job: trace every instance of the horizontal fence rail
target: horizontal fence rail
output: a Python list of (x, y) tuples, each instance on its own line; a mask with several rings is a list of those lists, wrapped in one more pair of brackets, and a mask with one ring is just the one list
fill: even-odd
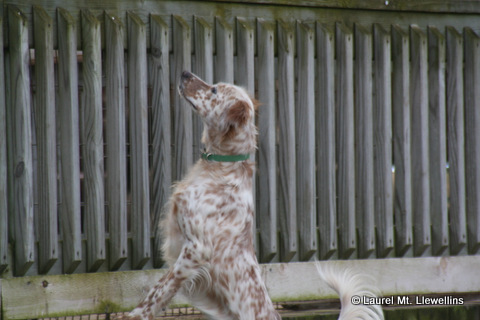
[[(257, 117), (259, 131), (255, 196), (257, 204), (257, 252), (261, 262), (307, 261), (313, 259), (344, 259), (478, 254), (480, 247), (480, 90), (480, 20), (477, 15), (401, 14), (316, 8), (259, 6), (255, 12), (246, 5), (146, 1), (143, 9), (133, 0), (132, 7), (104, 8), (78, 8), (68, 1), (63, 9), (6, 5), (0, 19), (0, 76), (0, 273), (14, 276), (140, 269), (162, 267), (161, 234), (157, 227), (173, 181), (181, 179), (200, 154), (202, 124), (176, 90), (182, 70), (190, 70), (209, 82), (227, 81), (244, 87), (261, 102)], [(278, 19), (275, 10), (288, 10), (295, 19)]]

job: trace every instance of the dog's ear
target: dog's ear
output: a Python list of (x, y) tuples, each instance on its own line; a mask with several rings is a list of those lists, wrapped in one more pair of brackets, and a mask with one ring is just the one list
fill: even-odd
[(230, 126), (240, 127), (245, 125), (248, 121), (250, 118), (250, 108), (247, 102), (240, 100), (236, 102), (228, 109), (227, 114), (227, 121)]

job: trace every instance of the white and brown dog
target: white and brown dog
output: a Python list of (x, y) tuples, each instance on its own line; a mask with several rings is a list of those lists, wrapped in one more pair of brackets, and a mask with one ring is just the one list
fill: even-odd
[[(188, 72), (182, 72), (179, 91), (191, 105), (204, 122), (203, 142), (207, 150), (190, 170), (186, 177), (175, 185), (162, 224), (164, 239), (164, 257), (170, 267), (162, 279), (152, 288), (143, 302), (126, 317), (133, 319), (153, 319), (155, 311), (165, 307), (179, 290), (199, 309), (212, 319), (281, 319), (267, 293), (254, 251), (253, 238), (254, 207), (252, 193), (252, 177), (254, 170), (254, 163), (248, 160), (249, 154), (255, 153), (257, 132), (254, 119), (256, 105), (243, 88), (223, 83), (209, 85), (196, 76)], [(329, 271), (320, 275), (341, 294), (344, 311), (344, 319), (357, 319), (359, 308), (353, 308), (356, 313), (351, 313), (349, 297), (357, 284), (347, 273), (339, 277)], [(371, 316), (361, 319), (380, 319), (382, 309), (362, 314)]]

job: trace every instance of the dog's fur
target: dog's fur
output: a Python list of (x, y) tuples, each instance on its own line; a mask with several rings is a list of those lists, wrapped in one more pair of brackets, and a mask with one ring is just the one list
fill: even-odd
[[(253, 243), (253, 235), (254, 207), (252, 195), (252, 178), (255, 164), (251, 161), (219, 162), (200, 159), (191, 169), (185, 178), (175, 185), (162, 225), (164, 240), (164, 257), (170, 267), (167, 273), (150, 291), (142, 303), (127, 316), (138, 320), (152, 319), (156, 311), (167, 306), (173, 296), (180, 290), (199, 309), (212, 319), (281, 319), (268, 295), (260, 273), (260, 268), (255, 255)], [(244, 89), (229, 84), (221, 83), (211, 86), (189, 72), (183, 72), (179, 91), (192, 106), (193, 110), (201, 117), (204, 123), (203, 141), (207, 153), (226, 155), (251, 154), (255, 152), (257, 131), (254, 122), (255, 104)], [(345, 283), (334, 283), (334, 285), (345, 286)], [(327, 281), (335, 277), (329, 274)], [(345, 296), (344, 290), (339, 292)]]

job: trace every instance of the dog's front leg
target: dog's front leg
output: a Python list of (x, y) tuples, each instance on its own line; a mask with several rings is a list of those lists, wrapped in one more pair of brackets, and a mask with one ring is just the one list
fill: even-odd
[(156, 311), (166, 307), (185, 281), (186, 280), (194, 276), (198, 271), (199, 267), (196, 252), (192, 243), (186, 243), (183, 247), (180, 255), (176, 262), (151, 290), (149, 292), (145, 299), (127, 316), (128, 319), (143, 320), (150, 320), (154, 319)]

